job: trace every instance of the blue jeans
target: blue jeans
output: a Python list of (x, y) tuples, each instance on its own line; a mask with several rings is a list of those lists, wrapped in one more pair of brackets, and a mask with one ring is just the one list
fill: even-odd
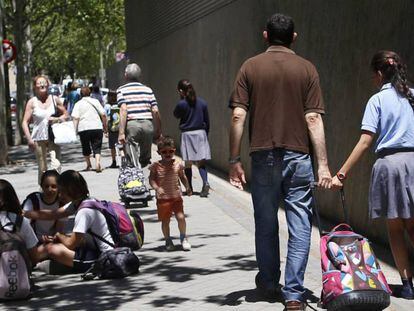
[(278, 148), (271, 150), (252, 152), (252, 176), (251, 189), (254, 208), (256, 256), (259, 270), (258, 277), (261, 284), (268, 289), (274, 289), (278, 285), (280, 277), (280, 261), (278, 216), (277, 216), (279, 204), (283, 199), (285, 208), (289, 235), (287, 256), (285, 270), (285, 285), (282, 290), (286, 300), (297, 300), (302, 301), (305, 290), (303, 285), (305, 269), (307, 264), (310, 246), (312, 211), (312, 196), (310, 184), (314, 179), (310, 155)]

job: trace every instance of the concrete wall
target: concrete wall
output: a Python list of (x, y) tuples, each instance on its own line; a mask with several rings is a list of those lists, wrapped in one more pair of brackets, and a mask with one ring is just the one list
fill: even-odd
[[(192, 81), (199, 96), (203, 97), (208, 101), (212, 124), (210, 138), (213, 159), (210, 164), (223, 171), (227, 170), (229, 121), (230, 112), (227, 106), (234, 79), (239, 67), (245, 59), (266, 49), (261, 34), (267, 17), (276, 12), (281, 12), (291, 15), (295, 20), (299, 38), (293, 49), (300, 55), (312, 61), (319, 70), (327, 111), (324, 117), (331, 170), (334, 174), (351, 151), (360, 135), (360, 123), (366, 102), (375, 91), (370, 80), (369, 61), (374, 52), (380, 49), (390, 49), (399, 52), (406, 60), (409, 66), (414, 70), (414, 18), (414, 3), (409, 0), (392, 1), (380, 0), (314, 0), (310, 1), (294, 0), (275, 1), (257, 0), (246, 0), (228, 1), (198, 17), (189, 23), (177, 22), (170, 32), (164, 29), (168, 23), (181, 18), (175, 11), (166, 15), (167, 6), (158, 5), (163, 1), (167, 4), (172, 1), (126, 0), (126, 21), (128, 54), (131, 60), (139, 63), (143, 70), (143, 81), (153, 88), (158, 99), (162, 116), (164, 133), (179, 138), (178, 123), (171, 114), (177, 100), (176, 84), (179, 79), (188, 78)], [(359, 231), (373, 237), (386, 240), (385, 227), (382, 221), (371, 222), (367, 216), (367, 199), (370, 171), (375, 158), (371, 152), (354, 169), (346, 186), (347, 203), (351, 211), (351, 223)], [(334, 193), (324, 193), (319, 199), (323, 215), (338, 220), (342, 217), (338, 196)], [(242, 157), (245, 167), (250, 167), (245, 134)], [(176, 1), (176, 5), (184, 5), (180, 12), (186, 16), (191, 16), (192, 12), (185, 11), (187, 1)], [(212, 5), (216, 1), (207, 1)]]

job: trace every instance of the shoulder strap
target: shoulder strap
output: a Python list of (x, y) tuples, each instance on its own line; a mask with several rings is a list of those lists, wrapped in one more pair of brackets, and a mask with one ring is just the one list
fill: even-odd
[(100, 113), (93, 103), (92, 103), (87, 99), (85, 97), (85, 101), (89, 104), (94, 108), (98, 115), (102, 122), (102, 118)]
[(110, 246), (114, 248), (115, 248), (115, 245), (102, 237), (99, 235), (95, 233), (94, 233), (90, 228), (87, 232), (93, 236), (94, 237), (105, 243)]
[(12, 231), (13, 233), (19, 231), (20, 231), (23, 221), (23, 216), (21, 215), (17, 215), (16, 213), (16, 218), (15, 222), (12, 222), (9, 216), (9, 212), (8, 211), (6, 216), (9, 220), (9, 222), (4, 225), (2, 225), (0, 229), (3, 230), (4, 230), (4, 228), (10, 225), (14, 226), (13, 227)]
[(54, 108), (55, 111), (53, 115), (51, 116), (58, 116), (58, 112), (56, 102), (55, 103), (54, 95), (51, 95)]

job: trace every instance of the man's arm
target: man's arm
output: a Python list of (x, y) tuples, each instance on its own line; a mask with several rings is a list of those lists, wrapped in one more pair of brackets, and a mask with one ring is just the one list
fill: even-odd
[(306, 120), (311, 142), (312, 143), (316, 158), (318, 167), (318, 185), (324, 188), (331, 188), (332, 179), (331, 174), (329, 170), (325, 139), (323, 120), (320, 114), (315, 112), (310, 112), (305, 115)]
[(154, 136), (155, 140), (159, 139), (162, 134), (161, 127), (161, 118), (158, 106), (154, 105), (151, 109), (153, 119), (154, 127)]
[(126, 142), (125, 134), (127, 119), (127, 108), (126, 104), (122, 104), (120, 108), (120, 118), (119, 129), (118, 140), (120, 144), (125, 144)]
[[(241, 145), (241, 141), (244, 129), (247, 112), (245, 109), (239, 107), (235, 107), (232, 112), (230, 134), (230, 143), (229, 141), (230, 149), (230, 159), (236, 159), (240, 157)], [(243, 190), (243, 184), (246, 183), (244, 170), (240, 161), (235, 162), (230, 164), (229, 176), (229, 180), (231, 184), (239, 189)]]

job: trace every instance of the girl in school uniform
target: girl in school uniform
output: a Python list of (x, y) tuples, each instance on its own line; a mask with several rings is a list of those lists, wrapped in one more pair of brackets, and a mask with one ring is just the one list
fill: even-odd
[(375, 85), (379, 88), (379, 92), (372, 96), (367, 103), (361, 126), (362, 134), (354, 149), (333, 180), (333, 187), (341, 187), (351, 169), (358, 161), (373, 142), (376, 135), (375, 151), (377, 158), (372, 170), (369, 194), (369, 215), (372, 220), (382, 217), (387, 218), (387, 226), (390, 244), (394, 259), (402, 280), (403, 286), (395, 290), (392, 295), (408, 299), (414, 299), (414, 292), (412, 279), (413, 273), (410, 267), (408, 246), (405, 240), (405, 231), (413, 244), (414, 242), (414, 91), (407, 86), (407, 68), (397, 53), (390, 51), (379, 51), (372, 58), (371, 65)]

